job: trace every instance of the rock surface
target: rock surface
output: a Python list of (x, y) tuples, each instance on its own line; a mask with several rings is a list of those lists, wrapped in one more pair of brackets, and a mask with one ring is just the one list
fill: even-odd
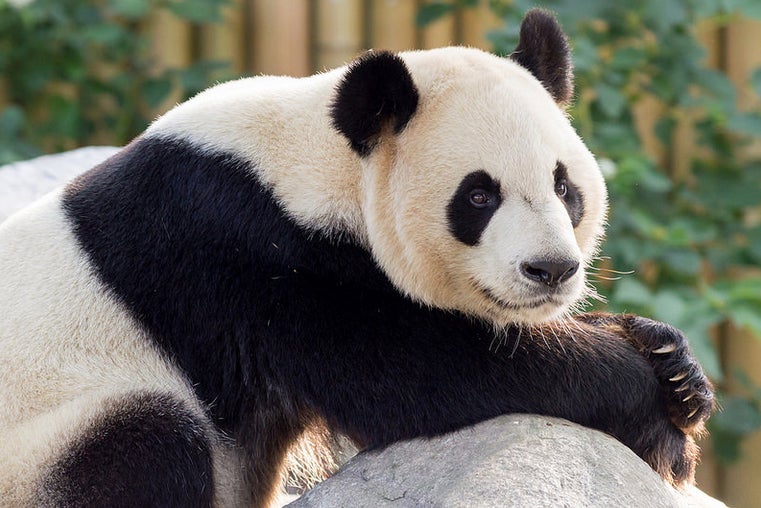
[(76, 176), (104, 160), (120, 149), (115, 147), (87, 147), (58, 154), (44, 156), (33, 159), (0, 166), (0, 222), (16, 211), (70, 180)]
[(351, 460), (332, 477), (318, 485), (288, 506), (293, 508), (316, 507), (371, 507), (375, 508), (440, 507), (452, 508), (493, 507), (681, 507), (692, 506), (719, 507), (724, 505), (693, 487), (679, 493), (662, 480), (655, 472), (629, 449), (608, 435), (558, 419), (529, 415), (507, 415), (437, 438), (400, 442), (380, 451), (362, 453)]

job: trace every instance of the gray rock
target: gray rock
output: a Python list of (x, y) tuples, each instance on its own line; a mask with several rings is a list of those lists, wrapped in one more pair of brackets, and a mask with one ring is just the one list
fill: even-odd
[(346, 464), (332, 477), (318, 485), (287, 506), (292, 507), (350, 507), (354, 508), (461, 507), (648, 507), (725, 506), (694, 488), (689, 488), (680, 493), (667, 484), (644, 462), (629, 449), (608, 435), (558, 419), (528, 415), (507, 415), (441, 437), (400, 442), (380, 451), (361, 453)]
[(16, 211), (70, 180), (79, 174), (96, 165), (117, 152), (120, 148), (112, 147), (87, 147), (57, 154), (44, 156), (33, 159), (0, 166), (0, 222)]

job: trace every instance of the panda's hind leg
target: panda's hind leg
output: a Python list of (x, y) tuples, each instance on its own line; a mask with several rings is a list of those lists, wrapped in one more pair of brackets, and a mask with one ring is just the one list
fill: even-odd
[(187, 507), (211, 506), (214, 495), (212, 448), (213, 444), (204, 418), (181, 399), (170, 394), (145, 391), (126, 394), (104, 400), (96, 412), (86, 419), (76, 433), (68, 434), (65, 444), (43, 468), (34, 492), (35, 505), (48, 506), (87, 506), (132, 507), (136, 506)]

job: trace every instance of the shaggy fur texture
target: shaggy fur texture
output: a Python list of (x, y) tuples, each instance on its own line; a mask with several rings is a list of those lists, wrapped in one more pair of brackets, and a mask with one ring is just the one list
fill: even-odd
[(13, 505), (265, 506), (276, 492), (286, 453), (302, 435), (324, 428), (345, 434), (362, 447), (379, 447), (401, 439), (442, 434), (506, 412), (529, 412), (561, 417), (610, 433), (635, 451), (666, 479), (675, 483), (692, 480), (697, 451), (693, 441), (714, 405), (711, 388), (681, 334), (669, 326), (636, 317), (596, 314), (570, 318), (566, 312), (585, 294), (584, 267), (593, 258), (604, 222), (606, 195), (595, 161), (571, 127), (559, 104), (567, 96), (560, 74), (548, 79), (542, 74), (569, 55), (555, 21), (536, 11), (528, 16), (520, 50), (528, 67), (472, 49), (455, 48), (399, 54), (369, 53), (350, 66), (306, 79), (262, 77), (218, 85), (169, 112), (114, 157), (0, 225), (0, 494), (0, 501)]

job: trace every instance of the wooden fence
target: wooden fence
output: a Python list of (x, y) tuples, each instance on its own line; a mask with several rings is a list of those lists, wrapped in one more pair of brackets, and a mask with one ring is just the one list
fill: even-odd
[(232, 61), (234, 70), (239, 73), (303, 76), (343, 64), (370, 47), (394, 50), (426, 48), (457, 44), (488, 48), (484, 34), (500, 22), (484, 2), (480, 7), (459, 12), (424, 28), (415, 27), (415, 18), (420, 2), (415, 0), (234, 0), (233, 5), (225, 10), (225, 24), (197, 29), (166, 14), (158, 13), (151, 24), (157, 59), (166, 65), (181, 66), (201, 58)]

